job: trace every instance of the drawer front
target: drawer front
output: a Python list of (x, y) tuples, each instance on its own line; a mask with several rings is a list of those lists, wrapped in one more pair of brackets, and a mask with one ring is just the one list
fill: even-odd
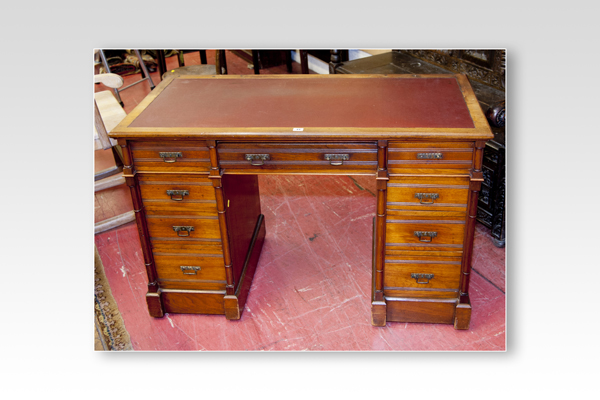
[(424, 247), (428, 248), (445, 247), (461, 248), (464, 240), (465, 228), (465, 220), (449, 220), (445, 221), (437, 220), (400, 220), (388, 219), (386, 226), (386, 245), (398, 247)]
[(384, 287), (388, 289), (403, 289), (407, 288), (422, 289), (459, 289), (461, 261), (419, 260), (386, 260), (385, 267)]
[(178, 281), (194, 282), (200, 284), (204, 281), (220, 281), (224, 285), (226, 280), (223, 256), (213, 256), (204, 254), (168, 253), (154, 252), (154, 259), (157, 273), (160, 280)]
[(228, 170), (274, 170), (272, 169), (308, 172), (313, 171), (343, 172), (356, 171), (361, 172), (376, 171), (377, 165), (377, 149), (376, 142), (370, 143), (348, 143), (344, 144), (336, 143), (274, 143), (270, 144), (252, 143), (244, 143), (236, 144), (220, 143), (218, 147), (219, 161), (221, 168)]
[(213, 241), (221, 239), (218, 217), (158, 215), (147, 215), (147, 225), (151, 240), (186, 242), (205, 241)]
[(387, 297), (399, 298), (418, 299), (458, 299), (459, 295), (459, 289), (438, 289), (416, 288), (406, 288), (384, 287), (384, 296)]
[(464, 178), (400, 177), (390, 179), (387, 188), (387, 208), (391, 210), (406, 210), (429, 211), (433, 210), (460, 211), (466, 212), (469, 190), (469, 178)]
[(457, 299), (409, 299), (386, 297), (386, 317), (387, 321), (402, 322), (435, 323), (439, 323), (452, 324), (454, 321)]
[(432, 143), (426, 142), (390, 142), (388, 146), (388, 168), (392, 174), (394, 170), (411, 169), (462, 169), (467, 170), (471, 168), (473, 160), (473, 142), (436, 142)]
[(208, 172), (210, 168), (209, 150), (204, 141), (143, 142), (134, 142), (130, 143), (135, 170), (139, 172), (146, 171), (200, 172)]
[(215, 193), (212, 183), (207, 177), (201, 176), (162, 174), (139, 174), (138, 181), (142, 198), (147, 214), (159, 214), (164, 212), (171, 213), (197, 213), (209, 215), (217, 215), (217, 211)]

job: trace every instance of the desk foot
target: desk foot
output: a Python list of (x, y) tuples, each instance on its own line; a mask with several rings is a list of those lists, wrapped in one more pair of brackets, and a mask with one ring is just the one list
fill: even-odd
[(226, 319), (231, 320), (238, 320), (241, 318), (241, 314), (243, 309), (243, 307), (240, 308), (239, 304), (238, 299), (235, 295), (226, 295), (224, 298), (224, 303), (225, 313)]
[(164, 313), (161, 298), (161, 294), (160, 290), (156, 293), (150, 292), (146, 294), (146, 299), (149, 312), (150, 316), (156, 318), (160, 318), (164, 316)]
[(460, 303), (456, 306), (454, 322), (454, 328), (458, 330), (464, 330), (469, 329), (470, 325), (471, 312), (471, 308), (470, 301), (468, 296), (461, 296)]
[(371, 324), (375, 326), (381, 327), (386, 325), (386, 318), (387, 314), (385, 301), (373, 301), (371, 309), (372, 319)]

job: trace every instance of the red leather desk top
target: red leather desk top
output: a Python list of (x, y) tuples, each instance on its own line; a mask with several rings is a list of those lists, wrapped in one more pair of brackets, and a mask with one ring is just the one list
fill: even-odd
[(240, 128), (281, 127), (300, 128), (309, 127), (408, 128), (475, 128), (463, 96), (455, 78), (451, 76), (447, 78), (383, 78), (341, 79), (174, 79), (129, 126), (133, 127), (170, 128)]

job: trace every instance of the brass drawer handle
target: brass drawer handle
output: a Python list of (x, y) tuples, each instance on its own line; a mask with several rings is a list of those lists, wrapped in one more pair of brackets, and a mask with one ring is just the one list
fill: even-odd
[[(187, 190), (168, 190), (167, 189), (166, 194), (170, 196), (171, 200), (176, 201), (182, 201), (184, 198), (184, 196), (189, 195), (189, 191)], [(180, 197), (173, 197), (174, 195)]]
[[(412, 273), (411, 274), (411, 278), (415, 279), (417, 284), (428, 284), (430, 280), (434, 278), (434, 274), (413, 273)], [(421, 279), (426, 279), (426, 281), (422, 281)]]
[(251, 165), (256, 166), (260, 166), (264, 165), (264, 161), (269, 160), (270, 160), (270, 154), (245, 154), (245, 160), (251, 161)]
[[(420, 204), (434, 204), (434, 200), (439, 198), (439, 194), (437, 193), (416, 193), (414, 196), (420, 200)], [(425, 199), (431, 199), (431, 201), (426, 202), (422, 201)]]
[[(173, 230), (177, 233), (178, 236), (182, 237), (186, 237), (190, 236), (190, 232), (195, 230), (193, 226), (173, 226)], [(182, 234), (182, 232), (186, 232), (186, 234)]]
[(350, 156), (349, 154), (325, 154), (324, 156), (325, 160), (330, 161), (330, 165), (339, 166), (339, 165), (343, 165), (343, 161), (345, 161), (349, 160)]
[(181, 269), (183, 274), (186, 275), (197, 275), (197, 271), (201, 270), (201, 267), (195, 266), (180, 266)]
[(419, 241), (429, 243), (427, 242), (432, 242), (433, 238), (437, 237), (437, 232), (433, 231), (415, 231), (413, 234), (419, 238)]
[(177, 158), (183, 158), (182, 152), (159, 152), (159, 156), (163, 159), (164, 162), (169, 163), (173, 163), (177, 161)]
[(443, 159), (443, 153), (417, 153), (417, 159)]

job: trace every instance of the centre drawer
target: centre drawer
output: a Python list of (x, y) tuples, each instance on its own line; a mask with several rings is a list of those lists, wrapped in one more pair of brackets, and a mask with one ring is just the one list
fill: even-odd
[(219, 166), (229, 172), (237, 170), (244, 171), (266, 171), (273, 170), (308, 173), (312, 172), (345, 173), (358, 172), (375, 172), (377, 168), (377, 147), (376, 142), (364, 142), (360, 143), (271, 143), (267, 144), (259, 143), (218, 143)]

